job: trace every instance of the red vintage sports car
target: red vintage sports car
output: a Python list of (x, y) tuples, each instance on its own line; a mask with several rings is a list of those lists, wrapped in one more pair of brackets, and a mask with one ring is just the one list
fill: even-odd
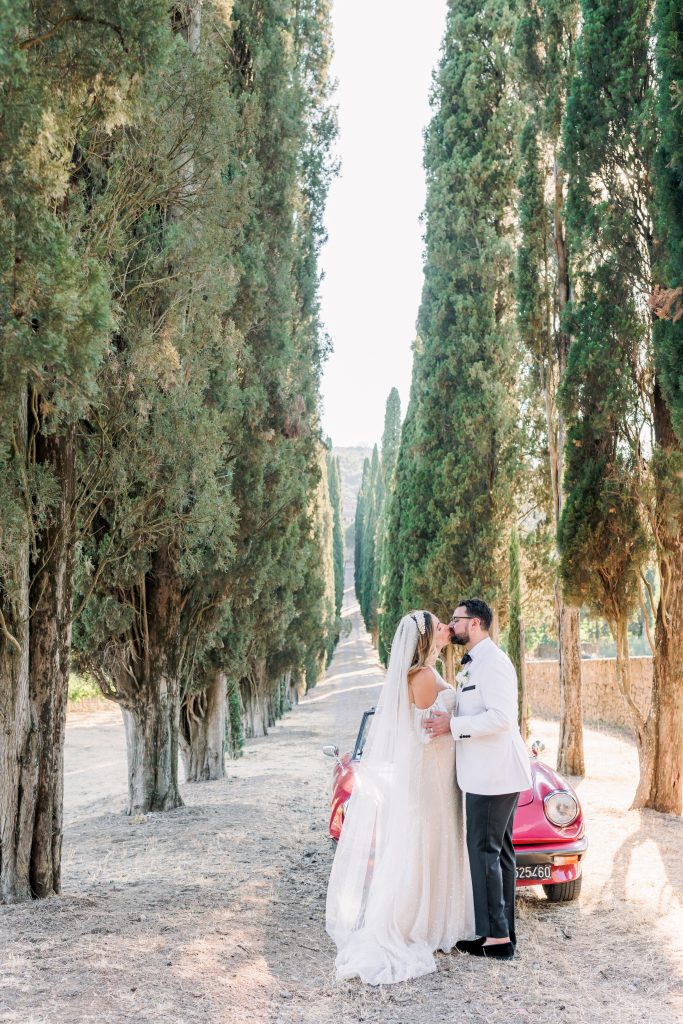
[[(533, 743), (531, 756), (532, 788), (521, 793), (514, 821), (513, 838), (517, 864), (517, 887), (542, 884), (548, 900), (562, 902), (576, 900), (580, 894), (582, 878), (582, 862), (587, 846), (581, 805), (573, 788), (550, 767), (538, 759), (538, 753), (545, 747), (538, 741)], [(323, 752), (335, 759), (330, 804), (329, 834), (335, 842), (339, 839), (354, 781), (355, 768), (360, 760), (374, 709), (364, 712), (353, 751), (340, 756), (338, 747), (333, 745), (323, 746)]]

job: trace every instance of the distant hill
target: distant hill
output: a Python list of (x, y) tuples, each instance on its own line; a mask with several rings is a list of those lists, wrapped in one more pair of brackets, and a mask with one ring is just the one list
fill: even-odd
[(342, 496), (342, 515), (346, 526), (354, 522), (357, 496), (360, 487), (364, 460), (372, 456), (372, 449), (365, 447), (333, 447), (333, 454), (339, 458)]

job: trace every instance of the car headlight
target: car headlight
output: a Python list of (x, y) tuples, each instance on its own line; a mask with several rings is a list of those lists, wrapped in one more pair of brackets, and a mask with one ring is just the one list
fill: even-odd
[(572, 794), (566, 791), (557, 791), (548, 795), (544, 800), (544, 811), (546, 816), (551, 823), (560, 827), (566, 827), (577, 819), (579, 812), (579, 807), (578, 802)]

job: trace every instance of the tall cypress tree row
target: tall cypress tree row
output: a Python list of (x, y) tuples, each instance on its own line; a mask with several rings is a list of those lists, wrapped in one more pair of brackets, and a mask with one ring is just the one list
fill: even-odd
[(519, 117), (512, 89), (510, 51), (515, 24), (513, 7), (503, 0), (481, 4), (468, 1), (449, 4), (445, 39), (433, 97), (434, 115), (426, 135), (425, 162), (427, 181), (425, 280), (418, 322), (419, 337), (414, 360), (414, 447), (419, 468), (411, 474), (411, 493), (400, 496), (406, 505), (406, 532), (420, 538), (425, 552), (415, 566), (405, 566), (403, 588), (409, 603), (430, 607), (443, 618), (464, 595), (477, 593), (497, 607), (506, 591), (507, 538), (512, 517), (516, 455), (516, 348), (513, 301), (511, 204), (515, 186), (514, 140)]
[(377, 538), (384, 493), (381, 462), (378, 448), (375, 444), (370, 462), (370, 468), (363, 524), (362, 573), (362, 586), (360, 598), (361, 611), (367, 628), (376, 644), (377, 638)]
[[(561, 134), (578, 24), (579, 4), (545, 0), (526, 4), (516, 32), (516, 52), (519, 60), (520, 88), (526, 119), (520, 137), (519, 220), (520, 239), (517, 248), (517, 322), (529, 363), (529, 405), (536, 405), (545, 424), (547, 456), (537, 492), (543, 503), (544, 521), (536, 526), (537, 531), (548, 525), (556, 535), (564, 502), (563, 477), (565, 422), (557, 401), (558, 387), (566, 369), (570, 338), (561, 318), (572, 291), (567, 230), (564, 212), (565, 174), (561, 167)], [(560, 731), (557, 768), (563, 772), (580, 776), (584, 771), (579, 620), (579, 608), (568, 605), (557, 575), (554, 590), (559, 655)], [(531, 451), (529, 461), (538, 467), (538, 452)], [(533, 432), (527, 430), (526, 437), (533, 439)]]
[(397, 388), (392, 388), (386, 402), (381, 454), (381, 468), (382, 500), (377, 524), (375, 562), (375, 577), (373, 585), (373, 593), (375, 624), (378, 651), (381, 661), (386, 664), (388, 656), (388, 649), (384, 641), (381, 625), (382, 613), (380, 608), (385, 587), (385, 575), (387, 571), (386, 538), (388, 507), (394, 484), (394, 476), (401, 435), (401, 413), (400, 398)]
[(370, 461), (366, 456), (364, 460), (361, 481), (357, 497), (354, 524), (354, 583), (356, 596), (362, 609), (364, 579), (363, 574), (365, 562), (364, 554), (366, 541), (365, 532), (365, 525), (370, 499), (370, 480), (371, 470)]
[(381, 448), (382, 473), (385, 488), (387, 488), (393, 476), (397, 460), (401, 434), (401, 404), (398, 390), (394, 387), (390, 392), (386, 402)]
[(326, 471), (320, 460), (318, 382), (327, 343), (319, 321), (317, 256), (324, 237), (322, 213), (334, 165), (329, 155), (337, 124), (329, 97), (330, 22), (328, 0), (312, 0), (306, 3), (270, 5), (266, 21), (260, 3), (236, 4), (238, 44), (256, 114), (259, 195), (248, 228), (246, 250), (252, 263), (237, 300), (238, 321), (248, 342), (240, 366), (240, 383), (247, 407), (242, 429), (248, 441), (236, 455), (235, 473), (240, 520), (236, 563), (229, 590), (240, 603), (238, 628), (247, 643), (230, 634), (221, 636), (229, 680), (237, 672), (248, 735), (265, 733), (274, 719), (273, 690), (285, 676), (293, 693), (313, 684), (323, 665), (320, 652), (329, 651), (331, 625), (324, 611), (325, 581), (332, 571), (316, 543), (311, 498)]
[[(574, 337), (563, 387), (564, 408), (572, 423), (567, 444), (567, 501), (559, 527), (563, 575), (575, 600), (582, 597), (611, 621), (617, 640), (620, 685), (632, 717), (640, 761), (640, 779), (633, 805), (672, 811), (681, 808), (680, 751), (669, 744), (679, 734), (681, 710), (680, 649), (683, 574), (679, 482), (680, 449), (652, 345), (652, 319), (647, 304), (657, 252), (654, 162), (657, 134), (654, 117), (656, 94), (651, 35), (652, 5), (644, 0), (618, 4), (612, 0), (583, 0), (583, 32), (577, 45), (576, 72), (568, 101), (565, 128), (565, 159), (569, 173), (568, 216), (572, 234), (577, 297), (569, 306), (567, 324)], [(640, 711), (631, 694), (627, 631), (628, 614), (640, 601), (655, 600), (642, 571), (653, 544), (661, 582), (654, 650), (654, 678), (649, 711)]]
[(139, 101), (138, 76), (159, 65), (169, 37), (162, 4), (125, 0), (112, 12), (108, 5), (64, 3), (56, 23), (51, 5), (20, 2), (0, 5), (2, 74), (0, 189), (2, 251), (0, 273), (3, 345), (0, 367), (0, 471), (4, 484), (0, 515), (0, 858), (0, 898), (6, 902), (60, 891), (63, 744), (71, 634), (74, 553), (79, 508), (92, 484), (91, 476), (76, 480), (76, 425), (97, 397), (97, 371), (106, 353), (115, 316), (108, 271), (89, 232), (98, 182), (90, 161), (92, 139), (126, 124)]
[(415, 442), (416, 425), (415, 377), (413, 377), (410, 400), (402, 427), (394, 474), (393, 488), (388, 499), (385, 532), (392, 542), (385, 546), (382, 582), (380, 597), (381, 610), (380, 621), (381, 648), (388, 656), (395, 631), (402, 615), (413, 606), (413, 573), (426, 555), (429, 542), (429, 520), (414, 503), (412, 497), (417, 489), (417, 482), (429, 469), (422, 461)]
[[(344, 588), (344, 570), (345, 566), (343, 525), (342, 515), (341, 480), (339, 462), (338, 458), (328, 454), (328, 484), (331, 504), (333, 512), (333, 548), (335, 591), (335, 615), (336, 619), (340, 618), (343, 600)], [(336, 629), (337, 639), (339, 634), (339, 628), (337, 624)]]
[(522, 616), (522, 585), (519, 532), (516, 527), (511, 531), (509, 547), (509, 619), (507, 652), (516, 670), (518, 687), (518, 717), (521, 734), (525, 740), (528, 735), (528, 714), (526, 690), (525, 654), (524, 635), (524, 624)]
[(397, 389), (393, 388), (388, 397), (386, 405), (381, 452), (374, 446), (371, 460), (367, 460), (357, 501), (356, 522), (357, 593), (364, 622), (382, 659), (386, 661), (387, 649), (380, 632), (381, 596), (385, 589), (384, 574), (388, 567), (385, 563), (384, 548), (388, 497), (393, 484), (393, 479), (400, 441), (400, 398)]
[[(163, 809), (179, 803), (176, 769), (181, 697), (191, 692), (198, 702), (183, 705), (185, 724), (206, 718), (212, 727), (186, 733), (191, 771), (198, 779), (222, 764), (226, 689), (230, 692), (231, 736), (240, 747), (234, 717), (239, 687), (247, 719), (244, 680), (260, 672), (258, 714), (263, 726), (283, 709), (284, 679), (295, 670), (313, 680), (329, 652), (332, 614), (331, 516), (318, 431), (318, 375), (328, 344), (319, 322), (317, 262), (335, 122), (329, 99), (329, 6), (326, 0), (238, 5), (191, 2), (166, 7), (132, 0), (118, 6), (116, 19), (70, 7), (55, 28), (41, 6), (12, 11), (9, 28), (6, 125), (16, 147), (2, 173), (7, 241), (3, 278), (11, 293), (7, 358), (20, 371), (15, 395), (8, 361), (2, 366), (2, 459), (14, 484), (1, 532), (2, 672), (21, 680), (20, 699), (2, 706), (13, 737), (6, 751), (6, 787), (29, 793), (31, 780), (20, 777), (28, 739), (38, 793), (33, 833), (16, 839), (20, 871), (3, 850), (7, 897), (57, 890), (61, 811), (61, 755), (72, 608), (72, 566), (77, 553), (75, 638), (81, 662), (127, 713), (131, 810)], [(30, 694), (30, 672), (40, 678), (41, 693)], [(45, 739), (29, 728), (33, 718), (44, 724)], [(127, 55), (116, 56), (110, 34)]]

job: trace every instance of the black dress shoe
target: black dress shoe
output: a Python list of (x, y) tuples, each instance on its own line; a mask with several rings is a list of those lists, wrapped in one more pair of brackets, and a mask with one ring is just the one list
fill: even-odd
[(515, 945), (510, 941), (503, 943), (498, 943), (486, 945), (481, 947), (481, 955), (487, 958), (504, 959), (513, 959), (515, 952)]
[(480, 937), (473, 940), (460, 940), (456, 942), (456, 947), (460, 952), (479, 955), (479, 951), (483, 945), (486, 937)]

